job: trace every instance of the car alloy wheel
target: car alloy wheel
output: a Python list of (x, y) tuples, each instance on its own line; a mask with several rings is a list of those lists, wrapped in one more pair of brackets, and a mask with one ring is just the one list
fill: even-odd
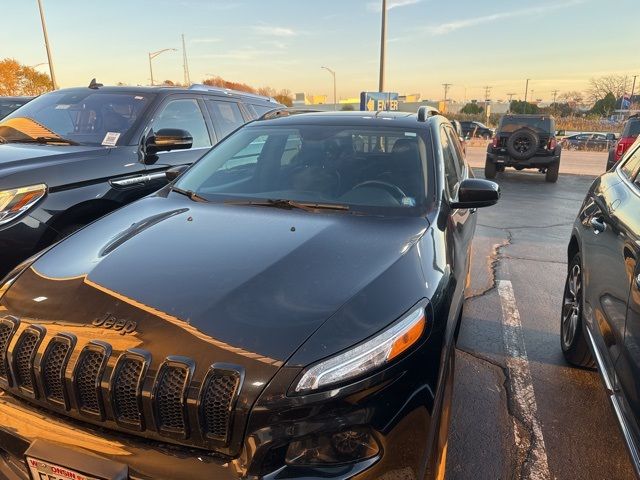
[(562, 341), (565, 349), (569, 349), (573, 343), (575, 338), (581, 312), (582, 290), (581, 266), (575, 263), (568, 275), (565, 287), (562, 312)]

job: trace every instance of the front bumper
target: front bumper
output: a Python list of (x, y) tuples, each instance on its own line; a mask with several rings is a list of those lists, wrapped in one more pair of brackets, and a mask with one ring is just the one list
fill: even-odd
[[(25, 454), (34, 441), (46, 442), (60, 448), (77, 451), (79, 456), (95, 456), (127, 466), (129, 479), (213, 479), (217, 480), (319, 478), (344, 480), (354, 478), (363, 480), (393, 478), (422, 479), (429, 460), (438, 454), (430, 444), (432, 426), (439, 424), (439, 412), (433, 412), (435, 399), (428, 384), (415, 382), (425, 372), (415, 367), (412, 372), (382, 372), (377, 380), (368, 379), (361, 381), (371, 386), (363, 391), (362, 384), (354, 385), (354, 393), (338, 394), (335, 400), (307, 403), (301, 398), (293, 401), (269, 395), (269, 388), (254, 409), (241, 455), (234, 459), (213, 455), (206, 451), (170, 445), (95, 427), (42, 410), (0, 390), (0, 478), (29, 480)], [(379, 455), (353, 463), (335, 466), (316, 467), (284, 465), (277, 456), (292, 438), (311, 432), (335, 431), (338, 426), (365, 425), (371, 428), (380, 447)], [(264, 425), (265, 418), (272, 422), (268, 427), (254, 428), (259, 424)], [(275, 411), (264, 407), (277, 405), (284, 407)], [(333, 390), (326, 393), (328, 399), (335, 394)], [(46, 458), (50, 462), (56, 464), (56, 458)], [(413, 366), (421, 358), (412, 359)]]

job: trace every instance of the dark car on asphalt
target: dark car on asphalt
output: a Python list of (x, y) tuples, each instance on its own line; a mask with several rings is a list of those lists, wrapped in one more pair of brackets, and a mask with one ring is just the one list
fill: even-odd
[(518, 170), (529, 169), (533, 168), (545, 174), (545, 181), (550, 182), (556, 182), (558, 178), (562, 147), (558, 143), (556, 139), (555, 121), (552, 117), (545, 115), (507, 114), (502, 117), (497, 130), (491, 144), (488, 145), (485, 167), (485, 178), (491, 179), (495, 178), (497, 172), (504, 172), (506, 167), (512, 167)]
[(103, 87), (93, 81), (90, 87), (60, 90), (38, 97), (0, 122), (0, 276), (19, 262), (84, 225), (130, 202), (153, 192), (166, 184), (165, 170), (171, 167), (191, 164), (221, 139), (245, 123), (282, 106), (269, 98), (198, 85), (188, 89), (164, 87)]
[(477, 121), (461, 121), (462, 134), (466, 138), (473, 138), (477, 137), (486, 139), (490, 139), (494, 134), (494, 130), (488, 127), (482, 123)]
[(622, 158), (631, 145), (635, 142), (640, 133), (640, 117), (637, 115), (631, 116), (625, 123), (620, 138), (611, 150), (610, 148), (607, 163), (607, 171), (612, 169)]
[(562, 147), (568, 150), (584, 150), (607, 151), (615, 144), (616, 140), (615, 134), (611, 133), (581, 133), (568, 136), (562, 139), (560, 143)]
[(35, 97), (29, 96), (5, 96), (0, 98), (0, 120), (4, 118), (13, 112), (33, 99)]
[(419, 111), (418, 115), (394, 112), (343, 112), (269, 115), (236, 131), (166, 187), (91, 224), (13, 270), (0, 288), (0, 420), (0, 472), (13, 478), (28, 478), (27, 467), (36, 478), (53, 471), (80, 472), (91, 477), (179, 479), (300, 478), (346, 479), (444, 478), (455, 340), (459, 328), (477, 208), (494, 204), (500, 195), (496, 183), (474, 178), (463, 156), (456, 132), (444, 117)]
[(579, 367), (598, 368), (628, 447), (636, 472), (640, 475), (640, 201), (640, 142), (635, 142), (619, 166), (598, 178), (590, 188), (575, 222), (568, 250), (568, 273), (564, 291), (561, 324), (562, 351), (569, 362)]

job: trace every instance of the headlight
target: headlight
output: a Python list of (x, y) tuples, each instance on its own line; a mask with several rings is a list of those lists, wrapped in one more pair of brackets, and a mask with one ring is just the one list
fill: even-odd
[(369, 340), (340, 354), (323, 361), (309, 368), (302, 377), (295, 388), (295, 392), (312, 391), (356, 377), (381, 366), (397, 357), (420, 339), (426, 327), (425, 306), (422, 302), (421, 304), (388, 329)]
[(28, 210), (39, 200), (46, 194), (47, 188), (46, 184), (39, 184), (13, 189), (0, 191), (0, 225), (6, 224)]

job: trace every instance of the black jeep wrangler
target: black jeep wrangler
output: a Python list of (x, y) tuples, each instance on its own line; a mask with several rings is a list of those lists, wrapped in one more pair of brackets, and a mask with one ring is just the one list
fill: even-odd
[(517, 170), (528, 168), (535, 168), (546, 174), (545, 181), (550, 182), (557, 182), (561, 153), (561, 146), (557, 143), (555, 135), (555, 122), (552, 116), (540, 115), (515, 115), (507, 114), (502, 117), (492, 143), (488, 146), (485, 168), (485, 178), (494, 179), (497, 172), (503, 172), (506, 167), (513, 167)]

